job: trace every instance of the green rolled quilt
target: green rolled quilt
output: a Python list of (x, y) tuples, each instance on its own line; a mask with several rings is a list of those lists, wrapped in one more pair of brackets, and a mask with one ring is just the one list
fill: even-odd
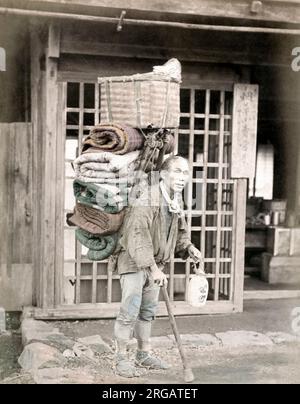
[(76, 237), (79, 242), (84, 246), (89, 249), (88, 255), (88, 259), (92, 261), (101, 261), (106, 259), (112, 255), (115, 251), (118, 240), (118, 234), (113, 234), (115, 235), (101, 237), (93, 235), (81, 229), (76, 229)]
[(93, 208), (96, 205), (102, 209), (107, 213), (115, 214), (121, 212), (128, 204), (128, 197), (130, 190), (130, 188), (121, 185), (118, 187), (112, 185), (104, 184), (103, 185), (91, 183), (86, 183), (78, 179), (75, 179), (73, 185), (74, 194), (78, 202)]

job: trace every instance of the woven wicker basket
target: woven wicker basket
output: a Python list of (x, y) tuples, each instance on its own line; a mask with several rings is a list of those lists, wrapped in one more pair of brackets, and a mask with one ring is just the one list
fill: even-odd
[(162, 75), (148, 73), (130, 76), (101, 78), (98, 79), (101, 90), (101, 123), (113, 122), (124, 123), (133, 127), (145, 129), (151, 125), (155, 128), (175, 128), (179, 127), (180, 119), (180, 82)]

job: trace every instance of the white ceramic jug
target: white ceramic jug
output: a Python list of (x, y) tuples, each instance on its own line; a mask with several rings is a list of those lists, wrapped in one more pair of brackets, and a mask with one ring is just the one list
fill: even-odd
[(205, 306), (208, 296), (209, 289), (209, 285), (207, 280), (204, 275), (192, 275), (189, 283), (188, 294), (188, 304), (189, 304), (194, 307), (201, 307)]

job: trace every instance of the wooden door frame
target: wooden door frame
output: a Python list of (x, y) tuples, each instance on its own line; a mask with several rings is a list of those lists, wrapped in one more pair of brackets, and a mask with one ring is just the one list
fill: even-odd
[(243, 312), (244, 277), (245, 263), (245, 247), (246, 225), (246, 209), (247, 195), (248, 179), (239, 179), (235, 181), (235, 186), (237, 187), (236, 196), (234, 203), (234, 209), (235, 213), (234, 226), (235, 230), (234, 232), (235, 242), (233, 243), (234, 247), (234, 268), (235, 266), (234, 276), (232, 280), (233, 284), (233, 311), (238, 313)]
[[(41, 167), (43, 171), (42, 188), (42, 199), (37, 203), (40, 207), (41, 227), (37, 233), (40, 253), (36, 261), (36, 271), (40, 274), (37, 278), (38, 297), (37, 302), (39, 308), (35, 312), (37, 318), (50, 319), (69, 319), (108, 318), (115, 317), (119, 307), (119, 303), (112, 303), (108, 309), (108, 303), (98, 304), (84, 304), (67, 306), (63, 304), (63, 279), (64, 257), (63, 243), (64, 231), (64, 180), (65, 172), (64, 161), (65, 139), (65, 115), (62, 119), (62, 107), (66, 101), (67, 82), (58, 81), (58, 64), (59, 28), (50, 25), (46, 58), (46, 69), (44, 77), (45, 95), (45, 101), (43, 133), (42, 139), (38, 138), (38, 128), (35, 128), (35, 142), (42, 141), (43, 145), (43, 155)], [(233, 286), (232, 290), (233, 295), (231, 301), (208, 302), (204, 309), (193, 309), (184, 302), (174, 302), (174, 310), (178, 315), (184, 311), (190, 315), (201, 314), (211, 314), (241, 312), (243, 307), (244, 248), (247, 188), (247, 179), (235, 180), (236, 191), (234, 219), (235, 223), (234, 264), (235, 271), (232, 280)], [(162, 302), (159, 309), (159, 316), (168, 315)], [(223, 84), (222, 89), (232, 89), (232, 84)], [(201, 83), (201, 87), (205, 88), (205, 84)], [(40, 157), (36, 155), (36, 160)]]
[[(45, 279), (51, 280), (51, 288), (49, 293), (49, 284), (45, 281), (40, 284), (43, 289), (42, 295), (46, 297), (41, 306), (35, 310), (35, 317), (39, 319), (82, 319), (113, 318), (117, 315), (120, 305), (119, 303), (113, 303), (108, 306), (107, 303), (71, 305), (63, 305), (63, 281), (64, 259), (63, 243), (64, 227), (64, 169), (65, 133), (66, 117), (62, 115), (63, 106), (66, 101), (67, 82), (60, 82), (56, 84), (58, 101), (56, 104), (57, 108), (55, 121), (56, 129), (56, 142), (54, 150), (56, 163), (54, 175), (51, 180), (55, 180), (55, 186), (52, 190), (50, 186), (48, 192), (45, 196), (45, 202), (47, 197), (51, 197), (55, 198), (55, 211), (54, 226), (51, 228), (55, 235), (55, 240), (58, 240), (53, 251), (54, 265), (54, 270), (51, 276)], [(243, 308), (244, 251), (247, 186), (247, 180), (235, 180), (234, 223), (234, 234), (235, 242), (233, 243), (234, 249), (233, 257), (234, 267), (234, 274), (232, 278), (232, 295), (230, 301), (211, 301), (202, 309), (193, 308), (185, 302), (173, 302), (175, 314), (180, 315), (184, 312), (190, 315), (213, 314), (217, 314), (237, 312), (242, 312)], [(158, 317), (168, 315), (162, 301), (158, 312)], [(47, 238), (42, 241), (47, 244)], [(44, 270), (49, 270), (49, 264)], [(47, 183), (46, 177), (44, 182)], [(41, 280), (45, 280), (44, 276)]]

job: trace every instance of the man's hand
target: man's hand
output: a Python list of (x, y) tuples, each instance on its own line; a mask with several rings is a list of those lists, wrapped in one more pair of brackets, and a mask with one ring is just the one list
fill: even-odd
[(204, 262), (202, 255), (202, 253), (193, 245), (191, 246), (190, 246), (188, 250), (190, 257), (194, 262), (195, 264), (199, 264), (197, 265), (195, 265), (194, 268), (193, 268), (196, 275), (205, 275)]
[(151, 271), (154, 282), (158, 284), (160, 287), (165, 286), (167, 287), (168, 283), (167, 277), (166, 276), (161, 269), (158, 268), (157, 265), (151, 267)]

